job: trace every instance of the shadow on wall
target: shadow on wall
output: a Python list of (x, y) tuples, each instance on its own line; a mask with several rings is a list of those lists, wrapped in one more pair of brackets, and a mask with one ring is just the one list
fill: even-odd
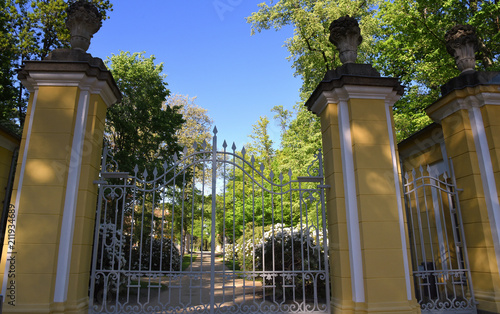
[[(0, 200), (2, 200), (2, 205), (0, 217), (0, 243), (3, 243), (5, 233), (5, 229), (8, 217), (9, 210), (11, 207), (11, 196), (18, 154), (21, 140), (20, 136), (14, 133), (0, 124)], [(1, 249), (0, 251), (0, 259), (1, 257)]]

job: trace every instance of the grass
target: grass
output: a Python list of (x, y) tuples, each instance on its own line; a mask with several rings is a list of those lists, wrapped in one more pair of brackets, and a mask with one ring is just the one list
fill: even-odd
[[(191, 264), (191, 255), (185, 255), (183, 256), (182, 265), (182, 269), (183, 271), (187, 269)], [(192, 255), (192, 262), (195, 262), (196, 258), (197, 260), (197, 255)]]
[(229, 270), (233, 270), (233, 266), (234, 266), (234, 270), (239, 271), (237, 270), (241, 270), (240, 266), (238, 262), (239, 261), (227, 260), (225, 261), (225, 265), (228, 271)]

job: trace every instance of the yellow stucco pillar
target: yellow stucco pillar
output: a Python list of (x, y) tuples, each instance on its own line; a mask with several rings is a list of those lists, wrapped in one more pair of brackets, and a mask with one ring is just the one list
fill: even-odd
[(499, 203), (500, 180), (500, 72), (466, 72), (441, 87), (443, 96), (425, 110), (435, 122), (441, 123), (448, 157), (453, 161), (458, 188), (462, 190), (459, 194), (465, 236), (475, 298), (478, 303), (478, 309), (483, 313), (500, 313), (500, 208)]
[(369, 65), (349, 63), (327, 73), (306, 104), (309, 109), (321, 118), (325, 175), (326, 184), (330, 185), (326, 197), (328, 214), (332, 292), (332, 313), (418, 313), (419, 309), (414, 296), (406, 228), (392, 114), (392, 106), (402, 93), (403, 89), (396, 78), (383, 78)]
[(101, 60), (77, 50), (55, 50), (47, 60), (26, 62), (18, 75), (30, 94), (28, 109), (21, 144), (0, 269), (2, 281), (2, 293), (4, 297), (3, 313), (87, 313), (88, 288), (97, 192), (97, 186), (93, 183), (98, 177), (106, 111), (121, 96), (111, 75)]

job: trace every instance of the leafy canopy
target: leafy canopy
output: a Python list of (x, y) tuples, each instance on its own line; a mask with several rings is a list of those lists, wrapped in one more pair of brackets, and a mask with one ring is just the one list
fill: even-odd
[[(53, 0), (0, 0), (0, 79), (1, 83), (0, 92), (0, 103), (3, 107), (0, 111), (0, 122), (9, 125), (13, 128), (20, 130), (24, 123), (27, 105), (27, 96), (15, 73), (14, 69), (20, 67), (23, 60), (42, 60), (54, 49), (69, 47), (69, 32), (65, 25), (67, 4), (75, 1)], [(112, 11), (112, 5), (109, 0), (91, 0), (96, 6), (102, 15), (103, 20), (107, 19), (107, 12)]]
[(338, 52), (328, 40), (330, 23), (341, 16), (350, 15), (359, 21), (364, 43), (359, 48), (358, 63), (371, 63), (385, 76), (398, 77), (406, 87), (406, 93), (394, 107), (397, 136), (400, 141), (430, 123), (423, 109), (439, 97), (439, 87), (453, 77), (459, 74), (455, 67), (453, 58), (446, 52), (444, 38), (446, 32), (457, 24), (469, 24), (475, 26), (480, 40), (480, 48), (477, 54), (477, 64), (479, 70), (500, 70), (500, 3), (496, 1), (426, 0), (400, 0), (384, 1), (378, 0), (356, 1), (346, 0), (324, 1), (302, 0), (282, 0), (261, 3), (258, 10), (246, 19), (251, 24), (253, 33), (273, 28), (279, 30), (286, 26), (294, 27), (294, 35), (285, 42), (296, 75), (302, 77), (301, 99), (305, 101), (321, 80), (328, 69), (339, 66)]
[(182, 151), (176, 135), (184, 122), (179, 106), (162, 106), (170, 92), (168, 91), (163, 72), (163, 64), (155, 64), (155, 56), (146, 58), (143, 53), (121, 52), (117, 55), (113, 55), (106, 60), (107, 65), (116, 81), (123, 96), (122, 101), (109, 108), (107, 113), (106, 134), (121, 171), (132, 171), (137, 163), (141, 172), (147, 167), (148, 173), (152, 172), (154, 167), (161, 169), (164, 164), (168, 165), (172, 164), (173, 154)]

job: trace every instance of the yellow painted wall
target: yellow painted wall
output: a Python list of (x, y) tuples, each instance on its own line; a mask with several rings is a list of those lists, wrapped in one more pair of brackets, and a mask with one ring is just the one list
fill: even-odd
[(349, 125), (351, 133), (355, 184), (361, 243), (362, 266), (365, 302), (354, 302), (353, 297), (346, 206), (344, 184), (345, 176), (343, 172), (339, 123), (339, 104), (329, 103), (321, 114), (321, 122), (325, 168), (325, 182), (332, 187), (326, 190), (326, 204), (328, 213), (332, 294), (332, 312), (337, 313), (400, 312), (418, 312), (415, 302), (407, 298), (399, 220), (392, 159), (385, 100), (377, 99), (350, 99), (347, 106), (349, 113)]
[[(91, 95), (82, 154), (82, 163), (78, 196), (67, 302), (54, 304), (54, 292), (61, 227), (72, 147), (73, 134), (75, 126), (76, 110), (80, 92), (77, 87), (59, 87), (41, 86), (39, 90), (32, 127), (17, 219), (16, 236), (16, 307), (4, 303), (3, 309), (5, 313), (32, 313), (40, 311), (50, 313), (86, 313), (88, 304), (88, 289), (97, 189), (93, 181), (98, 179), (104, 128), (104, 122), (107, 106), (99, 95)], [(21, 169), (28, 126), (32, 113), (33, 94), (31, 95), (21, 147), (21, 153), (18, 159), (18, 169)], [(20, 177), (18, 170), (14, 186), (13, 201), (15, 200)], [(0, 269), (2, 279), (6, 261), (4, 253)], [(3, 253), (8, 249), (4, 244)]]
[[(396, 199), (396, 194), (390, 142), (386, 114), (386, 105), (384, 100), (374, 99), (349, 99), (349, 115), (351, 122), (352, 141), (360, 228), (361, 243), (363, 258), (363, 272), (367, 297), (366, 302), (375, 306), (391, 305), (407, 303), (402, 255), (402, 246), (399, 228), (399, 217)], [(389, 263), (384, 261), (393, 261)]]
[(349, 252), (343, 179), (342, 170), (342, 159), (340, 149), (340, 139), (338, 119), (338, 104), (328, 104), (321, 116), (321, 125), (323, 145), (323, 151), (325, 166), (325, 184), (332, 186), (326, 190), (326, 201), (328, 220), (329, 249), (331, 274), (332, 296), (332, 305), (338, 309), (348, 310), (354, 308), (354, 304), (352, 300), (352, 288), (351, 284)]

